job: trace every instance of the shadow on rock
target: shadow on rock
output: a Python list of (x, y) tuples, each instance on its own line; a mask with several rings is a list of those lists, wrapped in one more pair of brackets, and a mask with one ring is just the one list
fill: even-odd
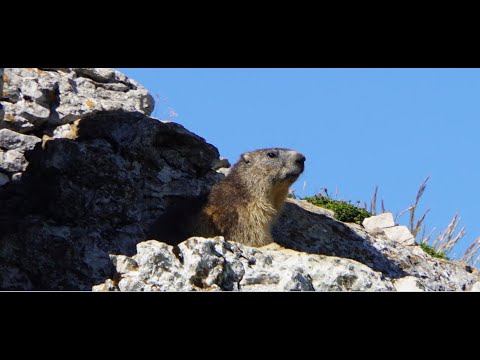
[(93, 285), (103, 281), (112, 275), (113, 268), (108, 254), (134, 255), (136, 243), (147, 239), (148, 229), (168, 205), (166, 199), (180, 196), (193, 197), (207, 191), (215, 181), (217, 173), (211, 169), (211, 164), (219, 159), (218, 149), (176, 123), (164, 123), (137, 112), (114, 111), (89, 114), (81, 119), (76, 139), (56, 138), (36, 145), (34, 149), (25, 154), (29, 164), (20, 181), (9, 183), (0, 188), (0, 290), (90, 290)]
[(319, 212), (315, 212), (304, 209), (299, 204), (294, 201), (288, 201), (285, 205), (284, 210), (279, 219), (272, 232), (276, 242), (285, 247), (291, 249), (304, 252), (352, 259), (364, 264), (376, 271), (382, 272), (385, 276), (396, 278), (405, 276), (404, 272), (370, 243), (368, 238), (363, 238), (354, 232), (350, 227), (343, 223), (335, 220)]

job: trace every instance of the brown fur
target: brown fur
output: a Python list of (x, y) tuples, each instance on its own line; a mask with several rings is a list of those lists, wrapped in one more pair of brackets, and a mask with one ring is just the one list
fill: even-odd
[(257, 247), (266, 245), (272, 242), (271, 227), (279, 214), (288, 195), (289, 187), (303, 171), (305, 158), (302, 154), (288, 149), (273, 148), (258, 150), (243, 154), (239, 160), (224, 179), (212, 187), (207, 202), (194, 222), (193, 227), (193, 235), (206, 236), (223, 235), (226, 239)]

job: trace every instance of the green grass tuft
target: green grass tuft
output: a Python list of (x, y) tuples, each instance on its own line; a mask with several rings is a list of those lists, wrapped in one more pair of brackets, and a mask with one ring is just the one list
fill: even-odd
[(342, 201), (334, 200), (328, 197), (319, 194), (312, 197), (307, 197), (303, 199), (317, 206), (325, 208), (334, 211), (336, 219), (343, 222), (354, 222), (358, 224), (361, 224), (365, 218), (372, 216), (372, 214), (366, 210), (358, 207), (349, 203)]
[(447, 257), (445, 252), (440, 252), (436, 250), (435, 249), (435, 248), (425, 243), (421, 243), (420, 246), (426, 253), (432, 256), (437, 258), (449, 260), (449, 258)]

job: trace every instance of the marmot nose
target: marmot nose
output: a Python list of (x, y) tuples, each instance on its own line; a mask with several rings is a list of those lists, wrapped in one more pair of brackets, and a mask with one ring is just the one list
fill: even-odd
[(303, 165), (306, 159), (304, 155), (299, 153), (296, 156), (295, 163), (300, 164), (298, 165)]

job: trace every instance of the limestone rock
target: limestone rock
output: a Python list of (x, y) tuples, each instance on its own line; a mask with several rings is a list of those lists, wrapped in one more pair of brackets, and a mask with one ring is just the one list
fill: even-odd
[[(390, 281), (383, 279), (381, 274), (356, 261), (299, 252), (286, 249), (280, 251), (262, 248), (258, 249), (227, 241), (222, 237), (208, 239), (193, 237), (178, 245), (178, 252), (172, 246), (153, 240), (143, 242), (137, 245), (137, 254), (130, 258), (122, 258), (122, 262), (116, 262), (116, 269), (119, 280), (117, 286), (111, 287), (112, 280), (108, 280), (104, 283), (94, 287), (94, 291), (216, 291), (220, 290), (249, 291), (321, 291), (329, 290), (358, 291), (385, 291), (394, 289)], [(132, 263), (139, 265), (128, 268), (123, 265), (127, 259)]]
[(154, 107), (153, 97), (140, 85), (114, 69), (102, 68), (43, 69), (35, 68), (5, 68), (4, 96), (9, 96), (9, 101), (1, 103), (5, 106), (5, 117), (0, 123), (0, 128), (7, 128), (24, 133), (39, 132), (44, 128), (52, 130), (56, 127), (74, 121), (83, 115), (102, 110), (121, 110), (130, 112), (137, 111), (150, 115)]
[(99, 285), (93, 286), (92, 289), (93, 292), (98, 292), (115, 291), (119, 291), (117, 287), (114, 282), (110, 279), (107, 279), (105, 282)]
[(42, 140), (35, 136), (26, 135), (15, 132), (8, 129), (0, 129), (0, 170), (4, 172), (13, 173), (25, 170), (28, 164), (27, 160), (25, 158), (25, 151), (33, 149), (36, 144)]
[(395, 289), (400, 292), (421, 292), (425, 291), (423, 286), (420, 284), (418, 279), (412, 276), (407, 276), (402, 278), (398, 279), (394, 282)]
[(480, 282), (476, 282), (471, 288), (470, 291), (473, 292), (480, 292)]
[(378, 215), (366, 218), (363, 220), (362, 224), (367, 231), (369, 231), (377, 229), (382, 229), (395, 226), (395, 225), (392, 213), (386, 212), (388, 213), (383, 213)]
[(317, 207), (299, 200), (287, 199), (284, 210), (273, 230), (273, 236), (277, 243), (289, 249), (316, 254), (321, 254), (355, 260), (366, 265), (375, 271), (381, 272), (386, 278), (397, 279), (407, 276), (415, 276), (426, 290), (435, 291), (464, 291), (468, 289), (476, 282), (480, 280), (480, 271), (464, 264), (435, 258), (427, 254), (418, 246), (408, 246), (383, 236), (375, 236), (367, 232), (362, 226), (352, 223), (343, 223), (336, 220), (326, 212), (319, 212)]
[(383, 229), (383, 230), (385, 234), (390, 240), (394, 241), (399, 242), (406, 245), (416, 245), (414, 236), (410, 233), (409, 229), (405, 226), (394, 226), (396, 227), (387, 228)]
[(415, 245), (415, 239), (406, 226), (395, 226), (393, 215), (390, 213), (383, 213), (378, 215), (367, 218), (365, 218), (362, 224), (366, 231), (373, 235), (385, 235), (387, 239), (389, 239), (392, 241), (399, 242), (405, 245)]

